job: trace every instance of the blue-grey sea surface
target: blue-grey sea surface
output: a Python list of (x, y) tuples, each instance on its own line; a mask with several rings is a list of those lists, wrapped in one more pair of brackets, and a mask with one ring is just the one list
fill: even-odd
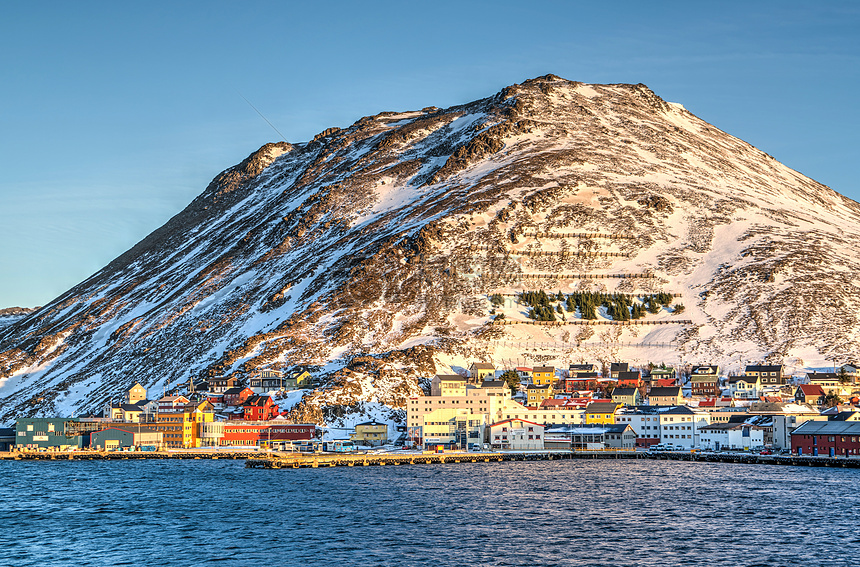
[(719, 566), (855, 566), (860, 548), (860, 509), (857, 494), (860, 471), (848, 469), (653, 461), (560, 461), (273, 470), (245, 469), (243, 461), (146, 461), (97, 462), (0, 462), (0, 566), (217, 565), (221, 566), (364, 565), (395, 566), (670, 566), (674, 565)]

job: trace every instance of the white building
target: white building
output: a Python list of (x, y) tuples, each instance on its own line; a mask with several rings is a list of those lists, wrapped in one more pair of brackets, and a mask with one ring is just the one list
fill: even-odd
[(756, 426), (743, 423), (717, 423), (700, 428), (699, 433), (700, 439), (699, 446), (704, 449), (723, 450), (727, 449), (742, 450), (747, 450), (753, 447), (759, 447), (764, 445), (764, 430)]
[(699, 429), (710, 424), (710, 414), (703, 411), (685, 406), (676, 406), (659, 412), (660, 442), (690, 449), (699, 446)]
[(520, 419), (510, 419), (495, 423), (490, 426), (490, 434), (489, 438), (491, 446), (495, 449), (504, 449), (517, 451), (544, 450), (544, 427), (536, 423)]
[(615, 422), (619, 424), (625, 424), (630, 425), (638, 438), (642, 438), (660, 440), (660, 417), (658, 412), (626, 411), (622, 409), (615, 417)]

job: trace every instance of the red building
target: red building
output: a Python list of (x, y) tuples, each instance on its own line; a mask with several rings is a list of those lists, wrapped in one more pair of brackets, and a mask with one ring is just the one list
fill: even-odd
[(569, 393), (592, 390), (596, 389), (598, 375), (595, 373), (580, 373), (578, 374), (571, 374), (568, 378), (559, 379), (558, 386), (561, 391)]
[(220, 446), (240, 446), (255, 447), (279, 442), (292, 441), (309, 441), (314, 439), (316, 435), (316, 424), (295, 424), (279, 421), (262, 423), (261, 422), (229, 421), (224, 423), (224, 435), (219, 441)]
[(243, 407), (244, 419), (247, 421), (267, 421), (279, 415), (278, 405), (274, 403), (271, 397), (262, 395), (255, 395), (250, 397), (244, 402)]
[(618, 374), (617, 383), (617, 387), (622, 388), (626, 387), (629, 388), (638, 388), (644, 385), (639, 371), (619, 372)]
[(855, 456), (860, 455), (860, 421), (806, 421), (796, 428), (791, 434), (791, 443), (792, 453), (806, 455), (833, 456)]
[(236, 387), (229, 389), (223, 393), (221, 401), (225, 406), (240, 406), (244, 404), (244, 402), (254, 395), (254, 392), (249, 388)]

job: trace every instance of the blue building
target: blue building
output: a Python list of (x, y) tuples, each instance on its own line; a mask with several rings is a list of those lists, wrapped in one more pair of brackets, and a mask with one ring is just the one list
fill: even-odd
[(88, 446), (89, 434), (81, 435), (75, 428), (69, 426), (79, 421), (74, 418), (65, 418), (55, 417), (53, 418), (22, 418), (16, 421), (15, 445), (17, 449), (48, 449), (61, 450), (78, 449)]

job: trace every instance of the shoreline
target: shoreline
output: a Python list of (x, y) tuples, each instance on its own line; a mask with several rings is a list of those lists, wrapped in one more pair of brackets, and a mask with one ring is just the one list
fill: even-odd
[(839, 468), (860, 468), (860, 458), (798, 455), (764, 455), (748, 453), (707, 453), (679, 451), (653, 452), (617, 450), (611, 451), (552, 451), (512, 452), (376, 453), (351, 454), (347, 453), (298, 453), (243, 451), (172, 450), (168, 451), (82, 451), (60, 452), (0, 452), (0, 461), (18, 461), (39, 462), (43, 461), (148, 460), (246, 460), (246, 468), (280, 469), (311, 468), (346, 466), (383, 466), (520, 461), (570, 460), (577, 459), (602, 460), (669, 460), (695, 462), (755, 464)]

